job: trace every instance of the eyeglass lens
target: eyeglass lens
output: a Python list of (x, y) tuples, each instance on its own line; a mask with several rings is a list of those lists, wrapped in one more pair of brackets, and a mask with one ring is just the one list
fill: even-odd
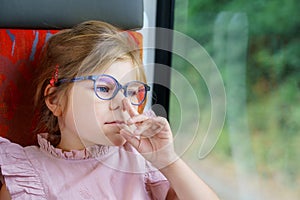
[(111, 78), (107, 77), (100, 77), (96, 80), (95, 84), (96, 88), (96, 92), (99, 97), (103, 99), (109, 99), (113, 97), (115, 92), (117, 88), (117, 84), (116, 81)]
[[(119, 89), (118, 84), (113, 78), (102, 76), (100, 76), (96, 81), (95, 83), (97, 96), (104, 100), (107, 99), (111, 99), (117, 94)], [(144, 84), (140, 82), (136, 81), (132, 81), (132, 82), (127, 83), (125, 87), (124, 88), (125, 90), (124, 95), (130, 99), (131, 103), (135, 105), (139, 105), (145, 99), (146, 91)]]
[(127, 85), (126, 96), (130, 98), (131, 103), (137, 105), (141, 103), (144, 99), (146, 94), (145, 90), (145, 86), (142, 83), (138, 82), (131, 82)]

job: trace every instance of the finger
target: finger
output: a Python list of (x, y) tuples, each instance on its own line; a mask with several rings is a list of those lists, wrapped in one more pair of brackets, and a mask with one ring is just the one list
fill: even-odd
[(152, 118), (154, 124), (156, 124), (156, 128), (154, 125), (152, 128), (153, 131), (157, 133), (163, 131), (163, 130), (167, 131), (171, 131), (171, 129), (169, 125), (169, 122), (167, 121), (168, 120), (162, 117), (155, 117), (157, 118)]
[(130, 125), (137, 123), (141, 123), (147, 120), (149, 120), (149, 117), (148, 117), (144, 115), (137, 115), (135, 116), (131, 117), (133, 118), (128, 119), (127, 124)]
[(137, 137), (133, 135), (128, 131), (124, 129), (120, 130), (120, 135), (122, 135), (125, 139), (130, 144), (137, 149), (138, 149), (140, 145), (140, 141)]
[(134, 132), (135, 135), (139, 135), (143, 133), (141, 132), (143, 132), (149, 129), (149, 130), (153, 130), (152, 129), (153, 124), (151, 122), (147, 121), (141, 124), (142, 125), (137, 126), (137, 128)]
[(150, 109), (151, 110), (147, 110), (143, 112), (143, 114), (151, 118), (156, 117), (157, 117), (154, 111)]
[(131, 133), (133, 133), (133, 131), (131, 127), (125, 124), (123, 124), (119, 126), (121, 131), (123, 129)]
[(135, 117), (133, 116), (139, 115), (138, 111), (136, 110), (127, 98), (124, 98), (123, 101), (122, 100), (124, 110), (127, 111), (130, 116), (131, 117)]
[(162, 131), (164, 126), (159, 123), (156, 122), (151, 119), (149, 119), (145, 121), (140, 125), (136, 127), (138, 128), (132, 133), (135, 135), (141, 136), (144, 137), (151, 137)]
[(126, 123), (122, 124), (124, 123), (116, 125), (121, 129), (129, 127), (128, 126)]
[(164, 126), (169, 124), (168, 120), (166, 118), (162, 117), (153, 117), (155, 118), (150, 118), (154, 121), (152, 122), (161, 125), (159, 126)]
[[(161, 117), (156, 117), (154, 118), (148, 118), (147, 120), (143, 121), (139, 124), (135, 124), (137, 128), (133, 133), (134, 135), (138, 135), (140, 136), (144, 134), (145, 133), (146, 135), (151, 136), (155, 135), (165, 129), (168, 130), (168, 123), (166, 119)], [(144, 118), (137, 116), (136, 118), (137, 118), (137, 122), (140, 122), (138, 119), (144, 119)], [(133, 119), (133, 121), (135, 120), (135, 116)]]
[(135, 130), (134, 133), (134, 135), (138, 135), (139, 138), (147, 138), (149, 139), (155, 137), (158, 133), (159, 135), (160, 131), (155, 129), (154, 131), (152, 128), (147, 128), (145, 129)]

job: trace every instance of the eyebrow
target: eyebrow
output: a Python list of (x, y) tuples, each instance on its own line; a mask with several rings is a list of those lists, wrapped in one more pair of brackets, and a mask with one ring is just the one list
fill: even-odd
[(99, 83), (98, 80), (100, 79), (102, 83), (103, 82), (106, 84), (113, 85), (117, 85), (117, 83), (113, 80), (109, 78), (105, 77), (101, 77), (101, 78), (97, 79), (95, 83)]

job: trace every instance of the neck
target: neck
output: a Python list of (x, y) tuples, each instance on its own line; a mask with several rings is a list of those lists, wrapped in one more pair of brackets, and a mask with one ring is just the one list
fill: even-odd
[(77, 135), (75, 136), (72, 134), (65, 133), (61, 133), (61, 139), (57, 147), (58, 148), (62, 149), (63, 151), (80, 150), (84, 149), (85, 147), (78, 136)]

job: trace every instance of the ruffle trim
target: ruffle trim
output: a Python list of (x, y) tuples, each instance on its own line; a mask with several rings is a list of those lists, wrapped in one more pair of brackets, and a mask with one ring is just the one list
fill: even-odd
[(146, 162), (145, 167), (146, 167), (146, 171), (144, 179), (145, 184), (146, 183), (155, 183), (161, 181), (166, 181), (167, 179), (163, 174), (148, 161), (144, 161)]
[(109, 146), (101, 145), (96, 145), (88, 147), (82, 150), (78, 150), (64, 151), (62, 149), (56, 148), (46, 139), (47, 137), (47, 133), (43, 133), (38, 135), (38, 141), (40, 148), (44, 150), (49, 153), (55, 157), (63, 159), (74, 160), (79, 160), (92, 158), (96, 158), (104, 155), (108, 153), (109, 151)]
[(43, 189), (43, 186), (41, 181), (29, 160), (28, 159), (24, 150), (24, 148), (17, 144), (12, 143), (6, 139), (0, 137), (0, 164), (2, 176), (3, 176), (7, 187), (12, 199), (17, 200), (25, 200), (29, 199), (34, 200), (47, 200), (46, 195)]
[(144, 180), (147, 192), (151, 197), (151, 199), (166, 199), (168, 192), (170, 188), (170, 184), (168, 180), (166, 178), (159, 170), (154, 167), (147, 161), (146, 162), (146, 172), (144, 176)]

